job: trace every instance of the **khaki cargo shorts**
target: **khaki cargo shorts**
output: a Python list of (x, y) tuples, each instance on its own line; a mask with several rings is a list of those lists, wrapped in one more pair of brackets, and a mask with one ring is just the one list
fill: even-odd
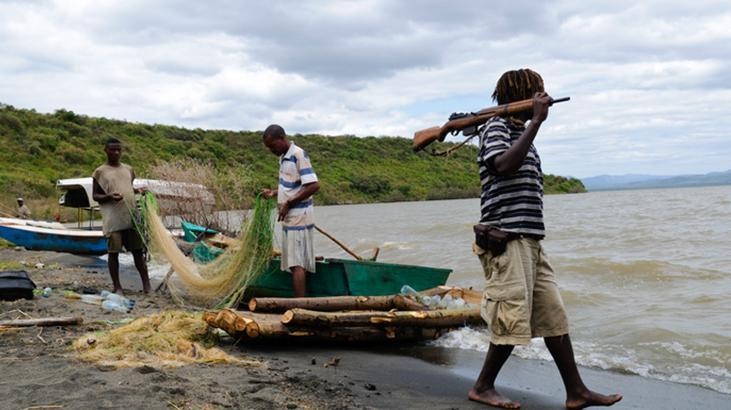
[(568, 318), (555, 279), (553, 270), (539, 241), (523, 237), (508, 242), (506, 252), (494, 258), (491, 253), (473, 243), (473, 251), (479, 257), (487, 282), (481, 305), (481, 316), (487, 323), (491, 333), (491, 343), (498, 345), (521, 345), (528, 344), (532, 338), (558, 336), (568, 333)]
[(136, 230), (132, 229), (127, 229), (125, 230), (111, 232), (108, 237), (108, 244), (107, 249), (108, 253), (119, 253), (123, 251), (123, 248), (130, 252), (138, 250), (144, 249), (144, 242)]

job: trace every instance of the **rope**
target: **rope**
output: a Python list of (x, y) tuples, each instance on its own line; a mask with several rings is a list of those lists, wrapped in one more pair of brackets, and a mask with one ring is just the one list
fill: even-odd
[(439, 151), (439, 152), (434, 149), (430, 153), (430, 155), (435, 156), (446, 156), (450, 154), (460, 148), (466, 144), (476, 136), (479, 134), (473, 134), (457, 145), (454, 146), (448, 149), (443, 151)]

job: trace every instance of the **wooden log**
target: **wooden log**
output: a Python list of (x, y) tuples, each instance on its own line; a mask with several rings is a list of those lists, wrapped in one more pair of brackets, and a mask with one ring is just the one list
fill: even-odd
[(312, 328), (289, 326), (280, 322), (268, 321), (256, 321), (258, 331), (254, 334), (250, 334), (247, 328), (247, 338), (254, 340), (284, 340), (288, 339), (304, 341), (328, 341), (351, 342), (372, 342), (430, 340), (441, 336), (441, 330), (434, 328), (408, 327), (389, 327), (383, 328), (379, 326), (359, 327)]
[(231, 335), (234, 336), (245, 331), (249, 323), (253, 321), (252, 319), (240, 316), (233, 309), (224, 309), (216, 312), (204, 312), (203, 319), (211, 326), (222, 329)]
[[(304, 341), (370, 342), (393, 342), (426, 340), (435, 339), (441, 335), (441, 329), (416, 327), (396, 326), (383, 326), (377, 325), (353, 327), (314, 328), (281, 324), (281, 315), (277, 314), (257, 313), (245, 311), (231, 311), (246, 321), (247, 325), (245, 331), (236, 333), (231, 335), (245, 341), (287, 340)], [(216, 312), (206, 312), (203, 317), (211, 325), (210, 316), (219, 314)]]
[(324, 327), (365, 326), (382, 325), (433, 328), (445, 328), (462, 326), (466, 324), (476, 324), (482, 322), (479, 306), (466, 309), (414, 311), (392, 311), (388, 312), (374, 311), (323, 312), (297, 308), (286, 311), (282, 316), (282, 323), (287, 324), (310, 327)]
[(0, 321), (0, 327), (21, 327), (44, 326), (55, 326), (78, 325), (83, 323), (83, 319), (80, 317), (46, 317), (48, 318), (26, 319), (6, 320)]
[(427, 309), (424, 305), (409, 298), (401, 295), (391, 295), (387, 296), (347, 296), (325, 297), (285, 298), (252, 298), (249, 302), (248, 306), (250, 311), (255, 312), (284, 312), (290, 309), (299, 308), (321, 311), (366, 310), (381, 310), (386, 311), (394, 309), (414, 311)]

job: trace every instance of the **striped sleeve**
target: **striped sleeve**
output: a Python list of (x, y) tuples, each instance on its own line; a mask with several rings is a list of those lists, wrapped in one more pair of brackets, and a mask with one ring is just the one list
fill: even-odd
[(297, 162), (297, 168), (300, 176), (301, 184), (304, 185), (318, 181), (317, 176), (313, 168), (309, 157), (304, 150), (300, 150), (297, 154), (298, 154)]
[(511, 145), (511, 136), (505, 120), (499, 117), (493, 117), (483, 126), (480, 138), (481, 142), (478, 157), (478, 165), (485, 167), (489, 174), (494, 175), (498, 175), (494, 168), (494, 159), (509, 149)]

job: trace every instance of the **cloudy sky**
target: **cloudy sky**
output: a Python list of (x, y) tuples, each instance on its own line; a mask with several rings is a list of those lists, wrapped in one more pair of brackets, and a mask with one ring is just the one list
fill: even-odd
[(541, 73), (553, 97), (571, 96), (571, 102), (555, 105), (536, 142), (547, 173), (581, 177), (635, 173), (667, 175), (721, 171), (731, 168), (731, 4), (728, 0), (602, 1), (418, 1), (375, 0), (353, 1), (209, 1), (74, 0), (64, 1), (0, 0), (0, 103), (47, 112), (62, 108), (86, 115), (205, 129), (261, 130), (274, 121), (291, 133), (310, 133), (413, 137), (414, 131), (443, 123), (453, 111), (473, 111), (493, 105), (489, 97), (501, 72), (527, 66)]

